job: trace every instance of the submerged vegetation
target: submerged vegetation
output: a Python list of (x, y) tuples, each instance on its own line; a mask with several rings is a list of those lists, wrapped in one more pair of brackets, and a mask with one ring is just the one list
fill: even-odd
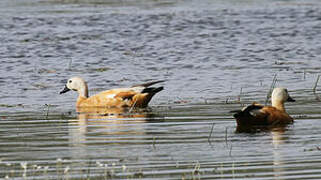
[(214, 164), (206, 162), (203, 164), (197, 161), (195, 162), (177, 162), (174, 164), (170, 164), (166, 165), (167, 170), (163, 172), (161, 171), (157, 171), (158, 166), (153, 166), (149, 167), (144, 165), (127, 164), (121, 161), (127, 161), (122, 159), (118, 162), (110, 162), (92, 161), (92, 160), (85, 162), (73, 162), (69, 160), (58, 158), (55, 162), (51, 162), (47, 164), (30, 164), (25, 161), (18, 163), (12, 163), (1, 161), (0, 163), (0, 167), (7, 172), (3, 177), (5, 179), (19, 178), (27, 179), (31, 178), (52, 179), (53, 177), (56, 179), (84, 179), (88, 180), (93, 179), (136, 179), (153, 178), (157, 177), (161, 178), (169, 175), (178, 179), (202, 179), (202, 176), (209, 176), (219, 178), (231, 178), (260, 177), (255, 175), (255, 171), (243, 174), (241, 169), (236, 168), (238, 167), (247, 166), (247, 164), (237, 164), (233, 162)]

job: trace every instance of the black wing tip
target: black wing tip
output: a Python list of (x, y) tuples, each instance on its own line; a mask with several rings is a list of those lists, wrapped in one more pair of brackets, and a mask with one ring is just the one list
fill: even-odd
[(241, 110), (234, 110), (230, 111), (230, 113), (234, 113), (233, 116), (235, 118), (239, 118), (243, 116), (253, 116), (250, 113), (250, 111), (257, 109), (262, 109), (263, 107), (264, 106), (254, 104), (247, 106), (245, 109)]
[(235, 118), (236, 118), (240, 117), (243, 112), (242, 110), (232, 110), (234, 111), (230, 111), (230, 113), (234, 113), (233, 116)]
[(157, 88), (153, 91), (156, 93), (160, 92), (160, 91), (164, 90), (164, 87), (162, 86)]
[(162, 85), (161, 87), (157, 87), (156, 89), (156, 87), (146, 88), (141, 92), (143, 93), (151, 93), (155, 94), (163, 90), (164, 88)]
[(265, 106), (254, 104), (248, 106), (242, 111), (247, 112), (249, 112), (256, 109), (261, 109)]
[(131, 87), (140, 87), (140, 86), (144, 87), (148, 87), (153, 85), (159, 83), (165, 82), (167, 80), (156, 80), (158, 81), (153, 81), (141, 84), (134, 85)]

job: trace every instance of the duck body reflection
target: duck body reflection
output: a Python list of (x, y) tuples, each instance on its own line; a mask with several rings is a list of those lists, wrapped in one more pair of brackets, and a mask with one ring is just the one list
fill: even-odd
[[(110, 162), (114, 159), (120, 159), (124, 158), (129, 159), (137, 159), (137, 154), (131, 152), (127, 147), (135, 146), (143, 142), (146, 143), (153, 141), (153, 134), (148, 134), (148, 122), (158, 122), (163, 119), (163, 118), (154, 112), (149, 108), (144, 108), (140, 109), (136, 108), (108, 108), (86, 107), (76, 107), (77, 114), (77, 119), (68, 121), (69, 142), (71, 154), (71, 158), (75, 161), (79, 161), (79, 159), (90, 159), (97, 156), (97, 153), (104, 157), (106, 162)], [(80, 161), (80, 163), (76, 163), (70, 167), (78, 167), (80, 166), (85, 167), (90, 166), (90, 162), (86, 161)]]
[[(144, 123), (159, 121), (163, 119), (162, 117), (156, 114), (149, 108), (110, 108), (88, 107), (77, 107), (76, 110), (78, 114), (77, 117), (77, 123), (79, 127), (80, 132), (77, 133), (82, 134), (86, 134), (92, 130), (100, 128), (99, 132), (105, 134), (120, 134), (124, 133), (123, 129), (125, 129), (130, 125), (137, 127), (144, 126)], [(135, 130), (137, 132), (133, 132), (126, 130), (126, 133), (135, 134), (140, 134), (145, 132), (139, 128)]]

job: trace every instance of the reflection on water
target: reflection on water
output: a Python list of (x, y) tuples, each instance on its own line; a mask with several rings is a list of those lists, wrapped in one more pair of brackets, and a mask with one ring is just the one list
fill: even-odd
[[(136, 134), (137, 135), (141, 135), (145, 132), (136, 127), (134, 132), (130, 131), (122, 131), (122, 127), (123, 128), (127, 129), (127, 126), (132, 124), (137, 125), (140, 123), (145, 123), (149, 121), (153, 121), (152, 117), (155, 116), (149, 112), (145, 109), (140, 110), (136, 110), (120, 108), (95, 108), (86, 107), (84, 108), (77, 108), (78, 115), (77, 116), (77, 121), (70, 121), (72, 129), (76, 133), (71, 137), (80, 137), (85, 136), (91, 133), (99, 132), (100, 135), (132, 135)], [(109, 141), (112, 141), (112, 139), (105, 139)], [(75, 128), (75, 124), (76, 124), (78, 128)]]
[[(154, 177), (167, 179), (168, 177), (183, 178), (204, 177), (229, 179), (254, 177), (254, 179), (262, 177), (268, 178), (287, 179), (292, 176), (296, 177), (307, 168), (311, 169), (299, 177), (309, 176), (316, 173), (320, 173), (318, 155), (315, 150), (303, 151), (302, 146), (313, 147), (320, 135), (318, 127), (319, 121), (313, 119), (301, 120), (297, 118), (295, 124), (286, 127), (266, 129), (253, 133), (236, 133), (236, 122), (228, 112), (239, 104), (203, 104), (198, 105), (182, 105), (169, 107), (158, 107), (157, 110), (131, 111), (120, 109), (91, 108), (79, 109), (77, 116), (66, 121), (53, 119), (58, 115), (50, 114), (47, 119), (34, 120), (23, 117), (12, 117), (8, 114), (7, 119), (1, 119), (1, 127), (5, 128), (6, 132), (2, 131), (0, 139), (3, 145), (0, 152), (2, 156), (0, 166), (4, 171), (0, 172), (1, 177), (9, 176), (22, 177), (24, 170), (20, 163), (28, 162), (26, 177), (39, 176), (43, 176), (84, 178), (88, 176), (93, 177), (121, 179), (126, 178), (144, 178), (148, 179)], [(39, 170), (31, 168), (36, 165)], [(310, 123), (315, 124), (312, 129)], [(306, 129), (314, 133), (307, 133)]]
[(284, 135), (284, 130), (278, 131), (280, 130), (272, 130), (271, 132), (273, 148), (273, 168), (275, 177), (279, 179), (285, 179), (281, 176), (287, 171), (283, 168), (284, 166), (284, 160), (282, 152), (280, 152), (278, 151), (280, 147), (288, 138), (285, 136)]
[(289, 125), (274, 125), (270, 126), (237, 126), (236, 128), (236, 132), (239, 133), (252, 133), (269, 132), (283, 132), (287, 130)]
[[(77, 120), (70, 120), (68, 125), (69, 129), (69, 145), (72, 146), (71, 157), (70, 157), (72, 161), (92, 159), (91, 145), (100, 146), (98, 149), (95, 149), (95, 153), (99, 153), (99, 149), (105, 147), (108, 152), (108, 146), (104, 145), (123, 144), (121, 141), (129, 142), (127, 141), (135, 141), (135, 136), (144, 136), (145, 132), (143, 123), (153, 120), (151, 112), (146, 109), (140, 109), (111, 108), (95, 108), (86, 107), (84, 108), (77, 108)], [(91, 162), (83, 161), (70, 167), (77, 169), (77, 167), (91, 167)], [(128, 149), (123, 150), (119, 149), (116, 153), (126, 153)], [(82, 172), (74, 171), (71, 174), (76, 175)], [(98, 159), (95, 163), (102, 161)], [(130, 126), (136, 127), (134, 129)], [(120, 138), (125, 137), (127, 138)]]

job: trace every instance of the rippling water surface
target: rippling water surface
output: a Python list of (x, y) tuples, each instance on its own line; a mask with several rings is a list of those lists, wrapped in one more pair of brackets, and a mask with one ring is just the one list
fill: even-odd
[[(312, 91), (321, 69), (321, 5), (319, 1), (232, 1), (195, 1), (191, 0), (145, 1), (130, 0), (122, 1), (100, 0), (1, 0), (0, 5), (0, 62), (0, 178), (58, 179), (140, 179), (321, 179), (321, 144), (321, 117), (319, 92), (320, 86), (316, 83), (316, 93)], [(76, 113), (75, 108), (76, 93), (58, 94), (70, 76), (80, 76), (87, 80), (91, 95), (108, 88), (123, 87), (151, 80), (165, 80), (165, 90), (155, 96), (149, 109), (118, 115), (106, 116), (110, 110), (100, 109), (97, 114)], [(236, 133), (236, 124), (229, 111), (239, 109), (253, 101), (264, 103), (274, 75), (278, 78), (276, 85), (287, 87), (297, 102), (286, 104), (288, 111), (295, 119), (295, 123), (284, 128), (278, 128), (252, 133)]]

